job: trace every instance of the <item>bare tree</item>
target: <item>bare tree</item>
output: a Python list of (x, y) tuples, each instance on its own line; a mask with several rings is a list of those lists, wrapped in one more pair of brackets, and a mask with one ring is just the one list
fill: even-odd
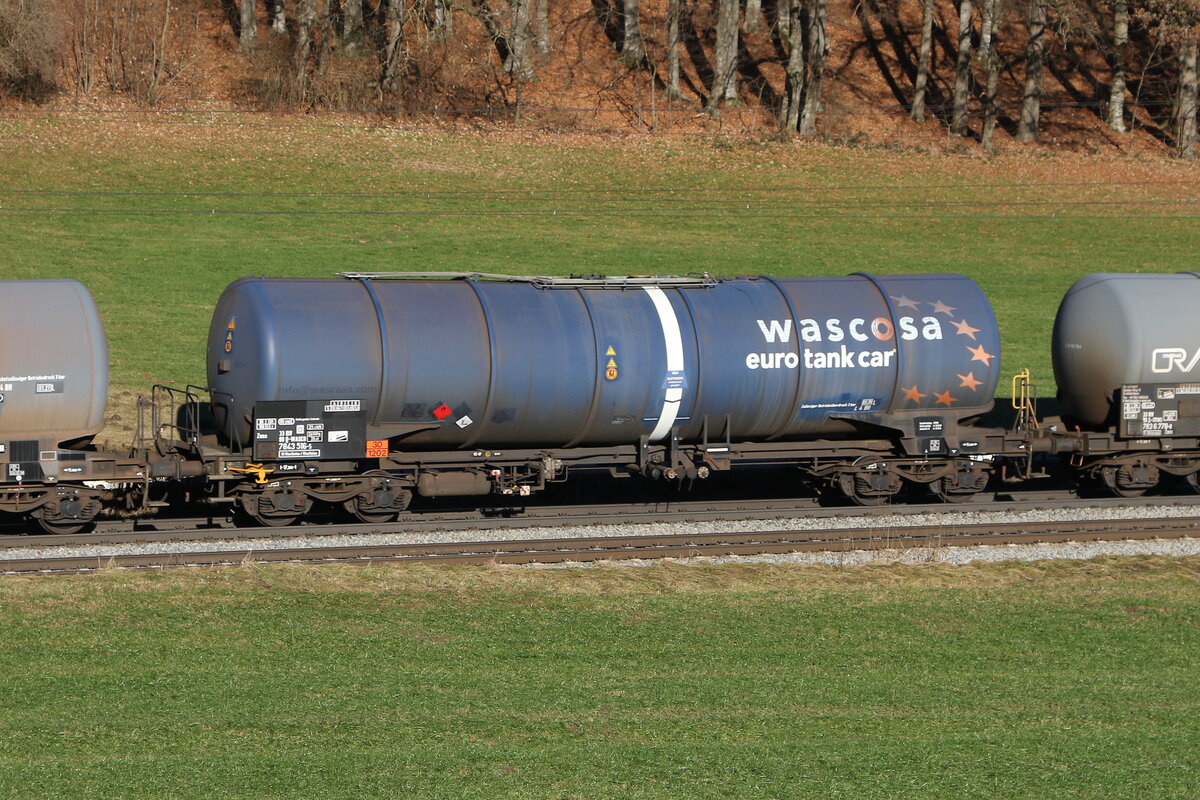
[(803, 107), (797, 130), (800, 136), (813, 136), (816, 131), (816, 117), (821, 108), (821, 100), (825, 60), (828, 50), (828, 43), (826, 29), (826, 0), (805, 0), (806, 20), (806, 69)]
[(294, 49), (294, 56), (297, 91), (300, 97), (304, 96), (307, 88), (308, 64), (312, 41), (311, 32), (316, 20), (316, 0), (299, 0), (297, 11), (297, 28)]
[(384, 28), (384, 43), (381, 70), (381, 86), (388, 91), (396, 91), (403, 68), (403, 35), (406, 13), (406, 0), (383, 0)]
[(267, 0), (268, 15), (271, 27), (273, 33), (281, 35), (286, 32), (286, 22), (285, 15), (284, 0)]
[(1107, 124), (1111, 130), (1121, 133), (1127, 132), (1124, 121), (1124, 111), (1127, 73), (1126, 52), (1128, 41), (1129, 9), (1128, 0), (1112, 0), (1113, 21), (1112, 76), (1107, 114)]
[(923, 0), (922, 5), (923, 17), (921, 38), (919, 47), (918, 64), (914, 87), (914, 93), (910, 115), (913, 120), (920, 122), (924, 121), (925, 109), (925, 98), (930, 67), (932, 43), (932, 33), (934, 17), (934, 0)]
[(739, 7), (738, 0), (718, 0), (713, 78), (707, 105), (709, 111), (714, 111), (722, 104), (736, 104), (738, 100), (735, 83), (738, 45), (738, 25)]
[(239, 44), (242, 49), (247, 50), (253, 48), (257, 35), (257, 25), (254, 0), (240, 0), (239, 7)]
[(762, 16), (761, 0), (746, 0), (743, 23), (743, 28), (746, 33), (755, 33), (761, 28)]
[[(536, 0), (535, 17), (535, 33), (536, 45), (538, 54), (544, 57), (549, 55), (551, 51), (551, 42), (549, 21), (548, 4), (549, 0)], [(449, 0), (445, 0), (448, 4)]]
[(347, 48), (352, 50), (357, 48), (361, 45), (363, 34), (364, 24), (362, 4), (361, 0), (342, 0), (341, 14), (342, 20), (342, 42)]
[(640, 25), (640, 13), (638, 0), (624, 0), (623, 21), (623, 39), (621, 53), (621, 58), (624, 63), (632, 67), (640, 65), (644, 62), (646, 55), (645, 47)]
[(1196, 159), (1197, 121), (1197, 42), (1195, 31), (1189, 26), (1183, 33), (1180, 49), (1179, 115), (1176, 152), (1181, 159)]
[(669, 0), (668, 4), (666, 41), (667, 55), (667, 76), (666, 96), (672, 100), (681, 99), (680, 82), (679, 44), (680, 36), (680, 21), (683, 0)]
[(531, 55), (531, 23), (530, 4), (534, 0), (510, 0), (510, 30), (507, 38), (508, 50), (508, 58), (504, 66), (505, 70), (521, 81), (533, 80), (535, 73), (535, 69)]
[(1044, 39), (1046, 28), (1046, 14), (1042, 0), (1030, 0), (1027, 25), (1028, 33), (1023, 101), (1017, 137), (1021, 142), (1032, 142), (1038, 139), (1044, 55)]
[(981, 58), (986, 64), (986, 84), (984, 100), (984, 118), (981, 139), (981, 144), (986, 151), (993, 152), (993, 137), (997, 120), (997, 111), (996, 100), (1000, 67), (1000, 57), (998, 51), (998, 38), (1003, 12), (1003, 0), (984, 0), (984, 16), (985, 22), (981, 36)]
[(779, 0), (780, 11), (779, 19), (787, 19), (786, 26), (780, 26), (787, 34), (788, 57), (785, 68), (786, 78), (785, 96), (781, 117), (783, 129), (788, 132), (798, 130), (805, 86), (804, 29), (801, 20), (801, 0)]
[(959, 19), (957, 43), (957, 57), (955, 86), (950, 133), (963, 137), (968, 132), (967, 105), (970, 86), (970, 73), (972, 45), (971, 40), (973, 29), (973, 0), (959, 0)]
[(443, 40), (452, 37), (454, 32), (453, 15), (453, 9), (451, 0), (433, 0), (432, 15), (432, 27), (436, 37)]

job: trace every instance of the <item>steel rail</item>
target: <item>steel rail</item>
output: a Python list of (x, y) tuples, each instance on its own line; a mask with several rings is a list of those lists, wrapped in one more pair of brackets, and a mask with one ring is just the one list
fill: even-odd
[(811, 552), (837, 552), (970, 546), (1185, 538), (1200, 534), (1200, 518), (1109, 520), (1040, 523), (970, 524), (867, 528), (814, 531), (759, 531), (753, 532), (519, 540), (301, 548), (262, 550), (245, 549), (216, 552), (139, 554), (9, 560), (0, 562), (1, 574), (82, 573), (115, 568), (156, 569), (247, 565), (272, 562), (363, 565), (385, 562), (412, 562), (426, 564), (539, 564), (607, 560), (681, 558), (704, 556), (754, 555)]
[(286, 528), (236, 527), (218, 518), (155, 518), (103, 521), (94, 532), (75, 534), (6, 534), (0, 526), (0, 549), (189, 541), (314, 537), (376, 533), (410, 533), (498, 528), (512, 529), (616, 524), (685, 523), (803, 518), (835, 520), (840, 517), (1010, 512), (1028, 510), (1076, 508), (1081, 509), (1168, 506), (1200, 506), (1200, 496), (1190, 495), (1132, 498), (1105, 498), (1077, 499), (1066, 493), (1044, 492), (1023, 499), (993, 500), (951, 504), (943, 503), (889, 505), (869, 507), (851, 506), (823, 507), (808, 498), (654, 502), (561, 506), (532, 506), (521, 509), (502, 508), (411, 512), (394, 523), (365, 523), (313, 520)]

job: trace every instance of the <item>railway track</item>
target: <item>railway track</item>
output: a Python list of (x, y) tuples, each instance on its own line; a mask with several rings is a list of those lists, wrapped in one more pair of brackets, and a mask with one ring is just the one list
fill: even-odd
[(151, 544), (190, 541), (341, 536), (371, 533), (417, 533), (472, 530), (484, 527), (513, 529), (614, 524), (624, 525), (641, 524), (761, 520), (797, 518), (816, 519), (931, 514), (1014, 512), (1050, 508), (1104, 509), (1165, 506), (1200, 507), (1200, 495), (1080, 499), (1067, 492), (992, 494), (970, 503), (950, 504), (941, 502), (865, 507), (855, 506), (823, 507), (811, 498), (676, 501), (533, 506), (522, 508), (504, 507), (462, 510), (446, 509), (412, 512), (393, 523), (355, 523), (328, 516), (285, 528), (238, 527), (225, 517), (155, 518), (103, 521), (92, 532), (66, 535), (30, 534), (21, 529), (0, 527), (0, 549), (142, 543)]
[(815, 531), (768, 531), (463, 542), (453, 543), (372, 545), (260, 550), (247, 549), (215, 552), (166, 553), (26, 559), (0, 561), (0, 574), (83, 573), (106, 569), (154, 569), (225, 566), (270, 562), (363, 565), (385, 562), (417, 562), (425, 564), (524, 564), (815, 552), (929, 548), (963, 546), (1138, 540), (1192, 537), (1200, 533), (1200, 518), (1153, 519), (1001, 524), (988, 523), (868, 528)]

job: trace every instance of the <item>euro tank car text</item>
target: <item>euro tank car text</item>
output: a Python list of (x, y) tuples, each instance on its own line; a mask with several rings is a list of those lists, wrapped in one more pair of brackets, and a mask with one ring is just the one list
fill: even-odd
[[(848, 339), (852, 342), (890, 342), (895, 340), (897, 333), (890, 319), (879, 317), (872, 320), (853, 318), (847, 322), (838, 318), (827, 319), (822, 322), (810, 318), (800, 319), (798, 328), (800, 339), (807, 344), (829, 342), (840, 345), (837, 350), (826, 352), (804, 349), (803, 354), (805, 369), (844, 368), (879, 368), (892, 366), (896, 351), (894, 347), (887, 349), (856, 349), (854, 344), (840, 344)], [(936, 317), (927, 316), (920, 318), (906, 316), (898, 318), (899, 338), (905, 341), (924, 340), (931, 341), (943, 339), (941, 323)], [(802, 359), (798, 352), (749, 352), (744, 360), (748, 369), (796, 369)], [(792, 319), (784, 320), (755, 320), (766, 344), (790, 344), (793, 333)]]

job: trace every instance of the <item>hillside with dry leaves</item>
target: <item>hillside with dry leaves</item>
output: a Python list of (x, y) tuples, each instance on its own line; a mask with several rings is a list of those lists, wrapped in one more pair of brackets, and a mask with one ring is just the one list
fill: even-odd
[[(1029, 74), (1031, 0), (978, 6), (967, 17), (970, 27), (960, 36), (961, 5), (933, 2), (925, 121), (910, 119), (921, 42), (923, 11), (921, 0), (831, 0), (745, 0), (736, 8), (736, 46), (727, 99), (713, 100), (719, 67), (721, 0), (500, 0), (367, 0), (360, 5), (304, 0), (257, 2), (186, 0), (0, 0), (0, 75), (7, 112), (79, 110), (169, 111), (182, 109), (381, 114), (461, 126), (511, 122), (553, 131), (624, 132), (714, 131), (768, 135), (795, 133), (782, 123), (792, 90), (812, 96), (811, 136), (834, 143), (971, 150), (980, 146), (988, 100), (986, 42), (996, 45), (995, 133), (990, 150), (1016, 149)], [(1037, 146), (1092, 152), (1170, 155), (1177, 151), (1187, 96), (1183, 60), (1191, 37), (1188, 19), (1170, 27), (1151, 5), (1129, 5), (1128, 42), (1115, 48), (1112, 2), (1057, 0), (1038, 6), (1045, 17)], [(1118, 52), (1128, 77), (1123, 133), (1105, 123)], [(956, 76), (965, 68), (963, 134), (952, 136)], [(635, 8), (639, 49), (630, 50), (629, 8)], [(796, 46), (809, 73), (788, 74)], [(810, 33), (818, 6), (821, 34)], [(958, 59), (965, 41), (970, 58)]]

